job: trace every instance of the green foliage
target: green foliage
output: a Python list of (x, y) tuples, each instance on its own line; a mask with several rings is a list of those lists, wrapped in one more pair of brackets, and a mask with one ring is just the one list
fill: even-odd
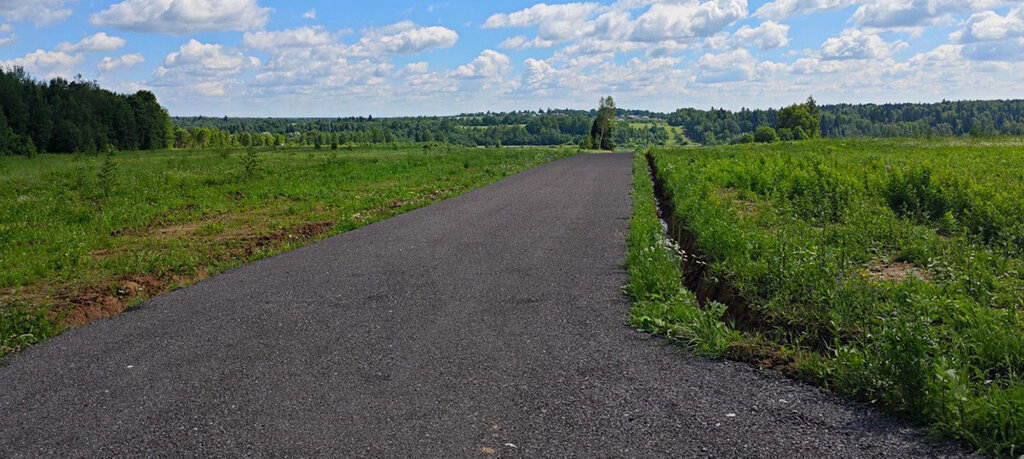
[(648, 146), (678, 144), (672, 141), (672, 133), (666, 123), (654, 120), (633, 122), (631, 121), (617, 121), (613, 134), (614, 142), (617, 146), (622, 145), (628, 145), (634, 148), (644, 149)]
[(682, 150), (654, 149), (654, 159), (673, 204), (709, 263), (708, 270), (715, 278), (726, 279), (748, 301), (751, 315), (759, 318), (758, 329), (745, 332), (759, 336), (760, 344), (793, 356), (794, 373), (850, 397), (879, 404), (993, 455), (1019, 454), (1024, 443), (1024, 299), (1024, 265), (1019, 244), (1024, 213), (1024, 155), (1019, 138), (1000, 141), (861, 141), (737, 146)]
[(592, 140), (590, 136), (584, 136), (580, 141), (577, 147), (581, 150), (589, 150), (593, 149), (593, 147)]
[(116, 94), (102, 89), (94, 82), (81, 80), (69, 81), (59, 78), (44, 83), (33, 80), (21, 67), (0, 70), (0, 154), (31, 156), (40, 151), (68, 153), (77, 152), (103, 152), (111, 145), (119, 149), (150, 150), (168, 148), (172, 139), (170, 117), (151, 92), (140, 91), (132, 95)]
[(813, 98), (808, 98), (807, 102), (803, 104), (796, 104), (780, 109), (777, 115), (776, 129), (778, 129), (781, 140), (785, 141), (792, 140), (816, 139), (821, 138), (821, 115), (818, 107)]
[(629, 283), (623, 289), (633, 302), (630, 317), (631, 324), (637, 329), (673, 339), (692, 348), (698, 354), (716, 357), (721, 356), (736, 337), (736, 333), (718, 319), (725, 313), (725, 307), (715, 302), (705, 309), (699, 306), (695, 297), (683, 284), (678, 251), (667, 238), (658, 218), (653, 186), (648, 173), (647, 161), (643, 155), (637, 155), (634, 165), (633, 215), (630, 221), (626, 267), (629, 275)]
[(590, 132), (591, 142), (593, 148), (610, 151), (614, 150), (616, 145), (614, 140), (617, 112), (615, 104), (611, 96), (609, 96), (600, 100), (599, 108)]
[(751, 133), (743, 133), (739, 138), (738, 143), (749, 144), (755, 143), (755, 138), (753, 134)]
[(98, 182), (101, 188), (104, 197), (108, 196), (116, 185), (116, 177), (117, 161), (113, 152), (109, 152), (106, 156), (104, 161), (100, 168), (98, 175)]
[[(243, 169), (243, 174), (245, 178), (250, 178), (262, 172), (263, 166), (263, 162), (254, 146), (250, 146), (246, 148), (244, 153), (241, 157), (241, 162)], [(316, 150), (319, 150), (319, 146), (317, 146)]]
[(894, 212), (918, 222), (930, 224), (944, 234), (966, 233), (982, 241), (1015, 253), (1024, 253), (1024, 225), (1019, 218), (1024, 212), (1024, 204), (1019, 193), (1008, 194), (1000, 184), (987, 183), (958, 175), (945, 173), (937, 177), (933, 166), (922, 164), (912, 164), (904, 167), (887, 166), (886, 178), (879, 187), (879, 193)]
[(761, 126), (757, 128), (754, 134), (754, 138), (755, 142), (760, 143), (771, 143), (779, 141), (779, 137), (774, 129), (769, 126)]
[(574, 144), (589, 134), (595, 114), (587, 111), (573, 110), (552, 110), (545, 113), (533, 111), (523, 112), (467, 114), (451, 117), (372, 118), (360, 117), (321, 119), (176, 117), (174, 144), (175, 148), (209, 148), (221, 145), (245, 145), (245, 136), (250, 136), (252, 144), (259, 146), (314, 146), (318, 143), (323, 146), (336, 144), (340, 147), (373, 144), (413, 143), (430, 144), (449, 144), (461, 146), (493, 146), (497, 144), (522, 146)]
[(11, 134), (8, 143), (8, 153), (15, 156), (23, 156), (31, 158), (37, 155), (36, 145), (31, 141), (31, 139), (25, 136), (15, 134)]
[(903, 104), (847, 104), (818, 106), (813, 104), (820, 114), (820, 126), (810, 129), (810, 119), (815, 117), (814, 112), (804, 113), (802, 107), (812, 108), (806, 103), (791, 109), (796, 120), (802, 119), (808, 124), (804, 128), (799, 121), (788, 120), (780, 122), (783, 110), (767, 109), (730, 111), (713, 108), (709, 110), (682, 108), (664, 117), (669, 125), (682, 129), (688, 138), (706, 145), (716, 144), (708, 140), (713, 135), (715, 140), (732, 144), (744, 133), (752, 132), (759, 126), (765, 125), (791, 128), (795, 140), (826, 138), (890, 137), (914, 137), (919, 138), (975, 135), (980, 136), (1009, 135), (1024, 135), (1024, 100), (995, 100), (990, 101), (952, 101), (930, 104), (907, 103)]
[(48, 307), (31, 307), (15, 302), (6, 302), (0, 301), (0, 358), (3, 358), (24, 348), (60, 333), (64, 329), (59, 317), (51, 313)]
[[(739, 143), (741, 134), (752, 133), (759, 125), (791, 129), (792, 140), (864, 137), (923, 137), (965, 135), (972, 130), (979, 135), (1024, 135), (1024, 101), (947, 102), (936, 104), (834, 105), (818, 107), (812, 98), (805, 103), (781, 109), (727, 111), (723, 109), (681, 109), (669, 114), (616, 108), (616, 113), (627, 120), (614, 122), (612, 138), (616, 144), (643, 147), (654, 145), (684, 145), (691, 142), (707, 145)], [(444, 143), (462, 146), (493, 146), (500, 141), (502, 145), (557, 145), (578, 144), (583, 137), (591, 136), (598, 110), (547, 109), (542, 111), (468, 113), (449, 117), (414, 117), (392, 118), (355, 117), (326, 119), (192, 117), (174, 118), (173, 139), (175, 148), (203, 149), (224, 146), (313, 146), (317, 144), (345, 146), (404, 143)], [(810, 122), (811, 118), (821, 118), (817, 127)]]
[(229, 158), (231, 153), (231, 149), (226, 145), (220, 145), (213, 149), (217, 156), (225, 160)]

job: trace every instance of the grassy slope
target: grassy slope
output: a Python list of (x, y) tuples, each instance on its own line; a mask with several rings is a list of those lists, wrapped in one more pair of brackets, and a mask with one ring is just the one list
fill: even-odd
[[(653, 225), (637, 222), (652, 217), (646, 199), (638, 199), (630, 246), (630, 294), (637, 299), (633, 322), (655, 331), (671, 330), (707, 353), (771, 365), (854, 398), (882, 404), (897, 413), (932, 425), (936, 431), (966, 441), (992, 454), (1020, 454), (1024, 440), (1024, 309), (1024, 265), (1021, 247), (1024, 158), (1019, 140), (1011, 139), (989, 143), (957, 141), (835, 141), (675, 150), (658, 148), (653, 153), (662, 180), (676, 210), (709, 262), (709, 277), (726, 281), (750, 303), (749, 317), (741, 335), (733, 331), (693, 333), (692, 300), (677, 301), (679, 285), (668, 281), (668, 263), (641, 261), (653, 245)], [(650, 196), (650, 190), (639, 184), (637, 195)], [(644, 280), (663, 275), (663, 283)], [(710, 314), (718, 315), (722, 308), (715, 305)]]
[(242, 151), (225, 156), (209, 151), (132, 152), (117, 154), (113, 167), (103, 173), (105, 158), (47, 154), (33, 158), (0, 158), (0, 297), (0, 356), (59, 332), (63, 329), (115, 314), (148, 297), (262, 257), (293, 249), (311, 241), (349, 230), (465, 192), (536, 165), (572, 153), (571, 149), (396, 149), (369, 148), (347, 150), (270, 150), (258, 152), (258, 173), (246, 177)]
[(660, 126), (665, 130), (668, 136), (667, 146), (678, 146), (691, 142), (686, 138), (684, 129), (681, 127), (677, 127), (669, 126), (665, 121), (630, 121), (629, 123), (632, 128), (649, 128), (653, 125)]

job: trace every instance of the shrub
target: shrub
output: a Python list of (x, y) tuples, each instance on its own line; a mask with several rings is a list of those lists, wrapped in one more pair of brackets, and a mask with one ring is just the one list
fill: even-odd
[(107, 196), (112, 192), (115, 185), (117, 164), (115, 155), (112, 151), (107, 154), (98, 174), (98, 184), (101, 186), (103, 195)]
[(28, 137), (15, 134), (10, 135), (10, 141), (9, 146), (11, 154), (17, 156), (25, 156), (31, 158), (36, 156), (37, 152), (36, 146), (34, 144)]
[(754, 134), (750, 133), (743, 133), (739, 138), (739, 143), (744, 144), (750, 144), (755, 142)]
[(756, 129), (754, 136), (754, 140), (759, 143), (771, 143), (779, 141), (779, 137), (775, 130), (769, 126), (761, 126)]
[(247, 147), (245, 152), (241, 159), (244, 176), (247, 178), (251, 177), (262, 171), (262, 160), (259, 156), (255, 147), (253, 146)]

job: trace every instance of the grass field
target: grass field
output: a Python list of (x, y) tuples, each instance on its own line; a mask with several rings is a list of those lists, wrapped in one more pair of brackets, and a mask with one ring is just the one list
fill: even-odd
[(689, 144), (691, 142), (686, 137), (684, 128), (671, 126), (663, 121), (630, 121), (629, 123), (630, 127), (637, 129), (648, 129), (652, 126), (658, 126), (664, 129), (668, 136), (667, 146), (680, 146)]
[(0, 302), (0, 358), (67, 328), (116, 314), (146, 298), (242, 264), (448, 198), (534, 166), (570, 154), (572, 150), (544, 148), (488, 149), (365, 148), (336, 150), (273, 150), (245, 152), (177, 151), (119, 153), (109, 161), (103, 156), (42, 155), (34, 158), (0, 157)]
[(1024, 450), (1024, 186), (1024, 142), (1020, 139), (905, 141), (901, 140), (830, 141), (652, 150), (650, 154), (661, 194), (672, 217), (673, 244), (663, 240), (644, 158), (637, 158), (635, 204), (630, 241), (628, 294), (634, 299), (632, 322), (637, 328), (675, 338), (705, 354), (752, 362), (829, 388), (840, 394), (879, 405), (992, 454), (1017, 456)]

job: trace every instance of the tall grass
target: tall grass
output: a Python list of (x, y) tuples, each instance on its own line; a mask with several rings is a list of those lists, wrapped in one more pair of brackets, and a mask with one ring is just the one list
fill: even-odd
[[(1024, 154), (1018, 142), (974, 144), (957, 141), (833, 141), (691, 149), (654, 149), (655, 164), (678, 217), (686, 224), (709, 263), (707, 275), (731, 285), (748, 303), (758, 323), (726, 347), (725, 356), (743, 356), (755, 342), (759, 353), (788, 359), (789, 374), (822, 384), (843, 395), (881, 405), (898, 414), (930, 425), (938, 432), (967, 442), (987, 453), (1001, 455), (1021, 454), (1024, 441), (1024, 261), (1020, 256), (1020, 222), (1024, 221)], [(654, 311), (650, 323), (671, 317)]]
[(634, 161), (633, 215), (630, 222), (626, 267), (629, 275), (629, 282), (623, 289), (633, 301), (630, 317), (631, 324), (639, 330), (667, 337), (685, 343), (698, 354), (716, 357), (722, 355), (734, 337), (734, 333), (720, 320), (726, 308), (718, 303), (704, 310), (698, 306), (696, 297), (683, 285), (680, 261), (679, 248), (666, 238), (662, 224), (658, 217), (653, 187), (648, 171), (648, 165), (644, 155), (637, 155)]

